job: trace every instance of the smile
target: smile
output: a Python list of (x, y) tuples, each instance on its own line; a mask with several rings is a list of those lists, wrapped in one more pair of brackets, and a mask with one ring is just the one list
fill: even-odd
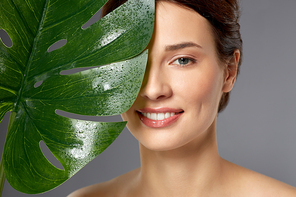
[(170, 112), (172, 113), (169, 112), (165, 112), (167, 113), (142, 113), (143, 116), (153, 120), (162, 120), (173, 116), (177, 113)]
[(153, 109), (147, 110), (148, 109), (144, 110), (137, 111), (139, 117), (142, 123), (147, 126), (153, 128), (160, 128), (169, 126), (176, 122), (183, 113), (185, 111), (179, 110), (169, 110), (165, 111), (165, 109), (156, 109), (158, 110)]

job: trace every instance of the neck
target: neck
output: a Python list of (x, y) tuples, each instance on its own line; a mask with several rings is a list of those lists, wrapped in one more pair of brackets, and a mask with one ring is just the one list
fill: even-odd
[(196, 139), (181, 147), (173, 150), (165, 151), (156, 151), (150, 150), (140, 144), (141, 164), (141, 171), (140, 176), (142, 192), (143, 190), (148, 192), (150, 196), (195, 196), (204, 192), (208, 193), (213, 188), (215, 184), (218, 184), (222, 170), (222, 160), (218, 153), (216, 138), (216, 119), (209, 129)]

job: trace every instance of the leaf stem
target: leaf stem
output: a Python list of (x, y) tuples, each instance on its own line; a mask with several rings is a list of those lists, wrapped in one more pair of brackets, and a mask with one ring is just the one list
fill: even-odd
[[(3, 164), (4, 163), (3, 160), (3, 156), (4, 150), (2, 153), (0, 165), (0, 197), (2, 196), (2, 193), (5, 181), (4, 167)], [(9, 123), (6, 136), (7, 139), (8, 133), (9, 131), (12, 125), (12, 124), (14, 121), (16, 114), (16, 112), (11, 112), (10, 117)]]

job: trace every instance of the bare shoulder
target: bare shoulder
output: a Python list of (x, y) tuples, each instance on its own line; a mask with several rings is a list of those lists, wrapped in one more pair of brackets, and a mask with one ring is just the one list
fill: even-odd
[(98, 197), (96, 196), (105, 197), (123, 196), (121, 197), (127, 196), (127, 194), (136, 176), (140, 169), (136, 169), (127, 173), (117, 177), (109, 181), (92, 185), (79, 189), (75, 191), (66, 197)]
[(236, 191), (241, 191), (238, 193), (244, 194), (241, 196), (247, 196), (266, 197), (264, 196), (273, 197), (296, 197), (296, 188), (291, 186), (287, 184), (272, 178), (256, 172), (231, 163), (229, 165), (232, 169), (232, 170), (235, 174), (231, 175), (236, 177), (238, 177), (233, 180), (238, 180), (235, 184), (239, 190)]

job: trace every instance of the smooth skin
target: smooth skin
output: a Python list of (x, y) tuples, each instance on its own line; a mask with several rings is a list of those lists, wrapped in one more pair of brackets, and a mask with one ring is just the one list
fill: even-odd
[[(225, 160), (219, 156), (216, 138), (216, 123), (219, 101), (223, 92), (230, 92), (235, 82), (237, 67), (240, 56), (240, 52), (236, 50), (231, 59), (225, 63), (220, 61), (217, 56), (213, 34), (209, 22), (196, 12), (169, 2), (159, 2), (156, 6), (156, 24), (152, 40), (148, 46), (149, 52), (149, 58), (144, 80), (139, 94), (133, 106), (121, 116), (128, 121), (127, 126), (134, 137), (139, 141), (141, 160), (141, 167), (107, 182), (101, 183), (80, 189), (69, 195), (69, 197), (115, 196), (130, 197), (189, 197), (193, 196), (236, 197), (288, 197), (296, 196), (296, 189), (286, 184), (252, 171), (236, 165)], [(146, 109), (159, 110), (167, 108), (183, 112), (175, 122), (163, 127), (156, 128), (145, 125), (139, 117), (139, 111)]]

